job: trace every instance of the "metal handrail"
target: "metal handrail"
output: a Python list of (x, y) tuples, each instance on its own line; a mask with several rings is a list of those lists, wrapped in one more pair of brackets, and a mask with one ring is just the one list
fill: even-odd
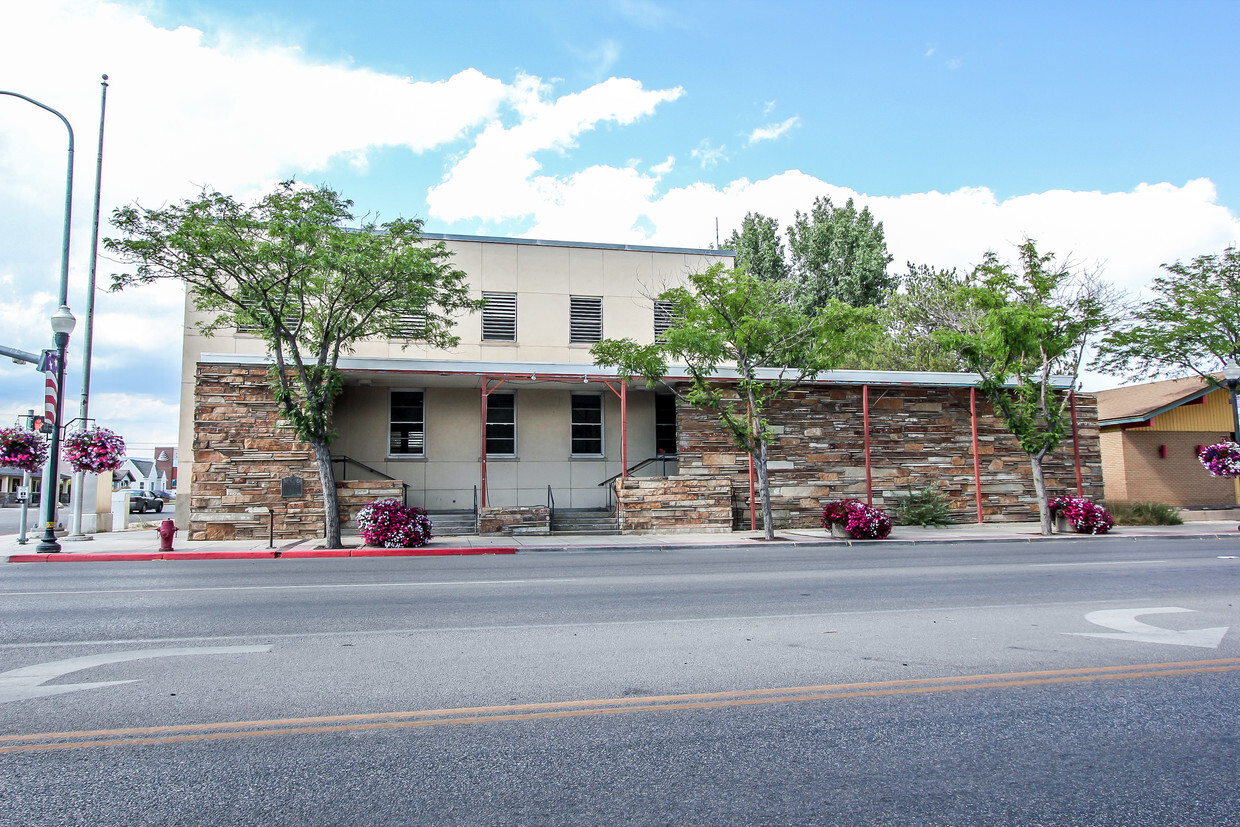
[(475, 529), (476, 534), (480, 529), (480, 511), (479, 502), (478, 485), (473, 485), (473, 510)]
[(343, 481), (347, 480), (347, 469), (349, 462), (357, 466), (376, 475), (381, 478), (392, 481), (400, 481), (402, 485), (402, 506), (408, 507), (408, 498), (409, 486), (407, 482), (400, 480), (348, 456), (344, 455), (330, 456), (330, 462), (334, 463), (339, 462), (343, 465), (340, 480)]
[(553, 517), (555, 508), (552, 487), (549, 483), (547, 487), (547, 501), (549, 526), (554, 526)]
[(660, 461), (664, 463), (663, 472), (663, 476), (666, 476), (666, 462), (670, 460), (678, 460), (678, 454), (662, 454), (645, 459), (630, 467), (625, 471), (614, 475), (602, 481), (597, 485), (600, 487), (609, 485), (622, 476), (630, 475), (639, 470), (652, 463)]

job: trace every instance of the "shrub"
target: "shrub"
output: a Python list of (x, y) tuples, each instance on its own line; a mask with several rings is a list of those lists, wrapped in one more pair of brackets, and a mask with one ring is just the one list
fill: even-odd
[(0, 428), (0, 467), (9, 467), (36, 474), (47, 460), (49, 451), (48, 443), (34, 431), (13, 427), (15, 428)]
[(892, 521), (885, 511), (867, 505), (852, 499), (831, 501), (825, 504), (823, 512), (823, 527), (829, 529), (832, 524), (839, 524), (851, 532), (853, 537), (859, 539), (883, 539), (888, 536), (892, 527)]
[(895, 506), (896, 520), (902, 525), (937, 526), (949, 525), (954, 521), (948, 500), (934, 482), (922, 489), (914, 490), (910, 483), (907, 487), (908, 494), (898, 498)]
[(432, 538), (432, 524), (424, 509), (406, 507), (394, 499), (385, 499), (370, 503), (362, 508), (357, 515), (357, 523), (361, 538), (369, 545), (387, 548), (414, 548), (426, 545)]
[(1116, 525), (1183, 525), (1183, 520), (1177, 507), (1155, 502), (1108, 502), (1107, 506)]
[(1115, 525), (1113, 518), (1106, 509), (1083, 498), (1073, 497), (1058, 497), (1051, 500), (1049, 504), (1053, 519), (1061, 509), (1076, 533), (1103, 534)]

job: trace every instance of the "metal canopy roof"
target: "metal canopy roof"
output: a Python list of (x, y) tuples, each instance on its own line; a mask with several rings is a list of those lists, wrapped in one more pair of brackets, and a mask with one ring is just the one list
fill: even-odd
[[(411, 358), (341, 357), (338, 364), (341, 370), (355, 378), (366, 377), (391, 379), (401, 376), (437, 376), (444, 380), (435, 384), (460, 387), (479, 387), (483, 377), (505, 377), (533, 382), (571, 381), (594, 382), (619, 378), (617, 370), (588, 363), (429, 359)], [(806, 380), (805, 384), (943, 387), (973, 387), (981, 381), (980, 375), (972, 373), (855, 370), (832, 370)], [(267, 355), (202, 353), (197, 361), (201, 364), (268, 366), (272, 360)], [(690, 378), (686, 367), (673, 365), (664, 379), (673, 381)], [(1071, 387), (1071, 376), (1051, 376), (1052, 387), (1064, 389)], [(721, 380), (736, 379), (737, 373), (734, 369), (720, 368), (715, 375)], [(777, 379), (782, 371), (773, 368), (759, 369), (759, 378)]]

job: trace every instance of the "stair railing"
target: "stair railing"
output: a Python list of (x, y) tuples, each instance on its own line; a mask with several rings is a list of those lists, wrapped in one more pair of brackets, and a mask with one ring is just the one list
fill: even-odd
[(549, 513), (549, 526), (553, 531), (554, 521), (554, 513), (555, 507), (552, 487), (549, 483), (547, 487), (547, 505)]
[(363, 469), (383, 479), (394, 481), (400, 481), (402, 485), (402, 506), (407, 507), (409, 487), (408, 483), (391, 476), (351, 457), (343, 455), (330, 456), (330, 462), (334, 464), (338, 462), (342, 464), (340, 482), (348, 479), (347, 473), (348, 465), (351, 464)]

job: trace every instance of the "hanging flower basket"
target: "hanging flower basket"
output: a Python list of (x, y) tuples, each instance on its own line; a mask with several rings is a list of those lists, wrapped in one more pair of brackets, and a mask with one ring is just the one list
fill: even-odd
[(373, 502), (363, 507), (358, 513), (356, 520), (360, 535), (367, 545), (389, 548), (416, 548), (426, 545), (432, 538), (432, 524), (426, 512), (420, 508), (407, 508), (395, 499), (386, 499)]
[(1231, 441), (1224, 441), (1205, 447), (1199, 453), (1199, 460), (1209, 473), (1216, 477), (1233, 478), (1240, 477), (1240, 445)]
[(48, 457), (49, 450), (47, 442), (38, 434), (33, 431), (15, 427), (0, 429), (0, 467), (9, 467), (31, 473), (37, 473), (45, 463)]
[(125, 443), (121, 437), (109, 429), (97, 427), (71, 433), (66, 436), (64, 442), (64, 458), (75, 471), (100, 474), (114, 471), (124, 463)]
[(1075, 533), (1098, 534), (1107, 533), (1115, 524), (1113, 519), (1106, 509), (1086, 499), (1077, 497), (1057, 497), (1048, 502), (1053, 520), (1065, 519)]
[(857, 500), (832, 500), (825, 504), (823, 512), (823, 526), (831, 531), (834, 536), (857, 539), (885, 539), (892, 529), (892, 521), (885, 511), (868, 505)]

